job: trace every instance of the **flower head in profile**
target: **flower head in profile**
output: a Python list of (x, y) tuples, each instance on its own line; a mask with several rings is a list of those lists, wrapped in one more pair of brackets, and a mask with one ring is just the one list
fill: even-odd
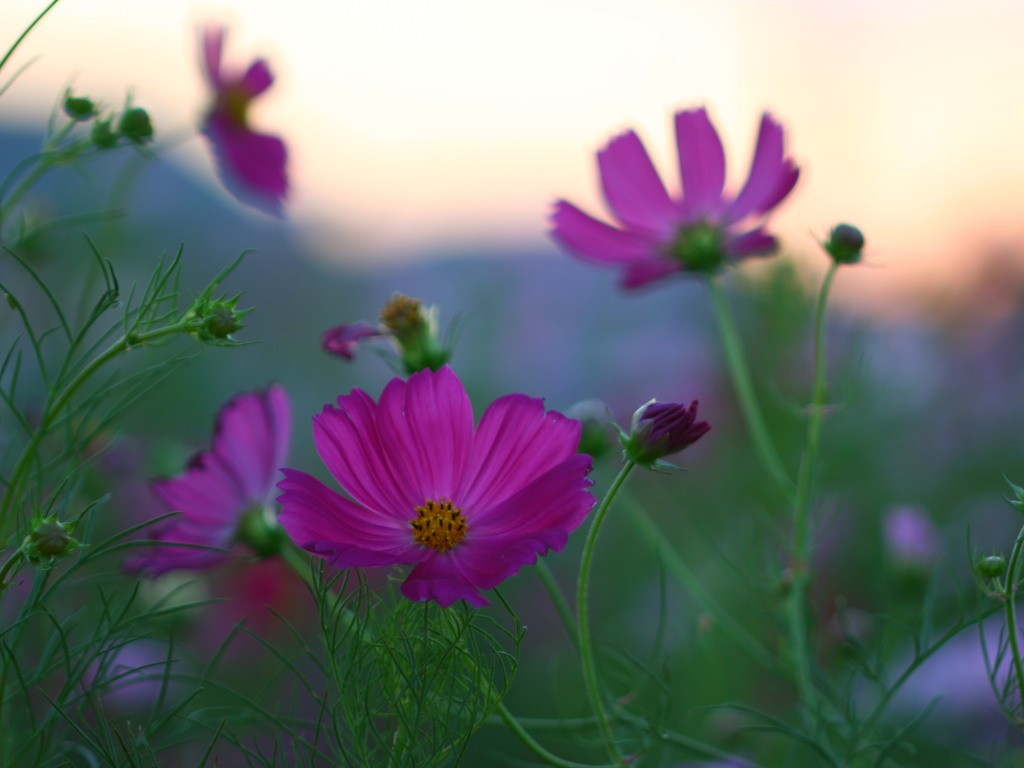
[(380, 325), (375, 325), (362, 321), (333, 327), (324, 332), (321, 345), (325, 351), (350, 361), (355, 358), (356, 350), (362, 342), (384, 339), (389, 340), (400, 358), (406, 373), (411, 374), (427, 368), (437, 370), (449, 361), (453, 350), (441, 339), (438, 326), (439, 308), (435, 305), (428, 307), (420, 300), (396, 292), (383, 307), (380, 313)]
[(128, 570), (154, 576), (177, 569), (200, 569), (215, 566), (225, 559), (230, 548), (237, 542), (243, 543), (260, 555), (272, 554), (280, 544), (281, 531), (268, 507), (280, 467), (286, 457), (291, 431), (290, 403), (283, 387), (275, 385), (265, 390), (237, 395), (223, 406), (217, 419), (212, 447), (194, 456), (185, 472), (177, 476), (152, 481), (150, 489), (167, 511), (178, 513), (162, 523), (151, 537), (167, 544), (157, 545), (126, 563)]
[(281, 524), (298, 545), (343, 567), (415, 565), (401, 587), (405, 596), (416, 601), (433, 600), (446, 607), (460, 599), (478, 607), (489, 603), (480, 590), (492, 589), (549, 550), (560, 551), (596, 502), (588, 490), (591, 457), (578, 454), (580, 423), (545, 408), (541, 400), (514, 393), (492, 403), (475, 427), (473, 411), (464, 387), (448, 365), (436, 371), (426, 369), (405, 380), (395, 377), (385, 388), (378, 403), (360, 389), (346, 395), (314, 417), (314, 437), (318, 452), (347, 497), (300, 470), (286, 469), (280, 485)]
[(553, 239), (585, 260), (622, 269), (622, 286), (633, 289), (679, 272), (712, 273), (741, 258), (774, 253), (778, 241), (765, 230), (765, 217), (792, 191), (800, 171), (785, 153), (783, 127), (767, 113), (762, 116), (753, 162), (745, 186), (735, 195), (725, 194), (725, 158), (722, 143), (704, 108), (679, 112), (674, 116), (683, 195), (677, 198), (669, 194), (638, 135), (631, 130), (613, 139), (597, 156), (604, 196), (619, 226), (597, 220), (563, 199), (556, 203), (551, 218)]
[(265, 60), (257, 59), (244, 71), (229, 71), (221, 65), (225, 32), (224, 27), (208, 27), (203, 33), (203, 67), (205, 76), (213, 92), (213, 102), (204, 120), (202, 131), (211, 141), (220, 175), (227, 189), (240, 201), (274, 214), (280, 214), (288, 189), (286, 145), (279, 137), (257, 132), (250, 127), (248, 114), (251, 103), (273, 85), (273, 77)]

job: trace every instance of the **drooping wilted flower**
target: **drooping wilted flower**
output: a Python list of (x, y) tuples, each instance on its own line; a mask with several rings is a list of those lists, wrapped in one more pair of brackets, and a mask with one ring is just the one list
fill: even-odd
[(347, 496), (343, 496), (306, 473), (287, 468), (280, 484), (281, 524), (298, 545), (340, 567), (415, 565), (402, 586), (403, 595), (415, 601), (434, 600), (446, 607), (460, 599), (478, 607), (489, 603), (480, 590), (492, 589), (549, 550), (560, 551), (596, 502), (588, 490), (592, 458), (576, 453), (580, 438), (580, 423), (543, 407), (543, 401), (515, 393), (493, 402), (474, 429), (473, 409), (461, 382), (449, 366), (436, 371), (426, 369), (405, 380), (395, 377), (385, 388), (378, 403), (360, 389), (346, 395), (314, 417), (314, 436), (319, 454)]
[(741, 258), (774, 253), (778, 241), (765, 230), (765, 217), (789, 194), (798, 179), (799, 169), (785, 153), (783, 127), (767, 113), (762, 117), (754, 158), (746, 184), (737, 195), (725, 194), (725, 158), (722, 143), (704, 108), (676, 113), (675, 122), (683, 195), (677, 198), (670, 196), (637, 134), (631, 130), (617, 137), (597, 154), (604, 196), (620, 226), (613, 226), (594, 218), (565, 200), (558, 200), (551, 215), (552, 235), (561, 245), (586, 260), (622, 269), (622, 286), (633, 289), (679, 272), (711, 273)]

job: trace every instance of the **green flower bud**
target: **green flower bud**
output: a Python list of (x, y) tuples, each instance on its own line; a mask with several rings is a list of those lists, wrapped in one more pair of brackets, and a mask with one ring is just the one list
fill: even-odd
[(828, 238), (823, 245), (824, 249), (828, 252), (835, 262), (842, 264), (855, 264), (861, 260), (865, 239), (863, 233), (857, 228), (846, 223), (835, 226), (830, 232)]
[(396, 292), (380, 312), (381, 323), (392, 333), (401, 355), (406, 371), (410, 374), (429, 368), (436, 371), (446, 364), (451, 356), (451, 351), (441, 343), (438, 332), (437, 307), (426, 308), (420, 300), (411, 298)]
[(208, 316), (204, 319), (203, 328), (201, 334), (208, 340), (229, 338), (231, 334), (239, 330), (243, 327), (240, 316), (232, 305), (220, 303), (213, 306)]
[(613, 447), (610, 413), (607, 404), (598, 400), (584, 400), (574, 404), (566, 412), (567, 417), (581, 421), (582, 427), (581, 438), (578, 452), (597, 459), (609, 453)]
[(112, 126), (113, 118), (108, 118), (101, 120), (97, 120), (93, 125), (91, 138), (94, 145), (99, 149), (109, 149), (114, 147), (118, 142), (118, 136)]
[(69, 529), (62, 523), (55, 518), (46, 518), (35, 524), (30, 534), (25, 537), (22, 544), (22, 550), (29, 561), (35, 564), (47, 564), (62, 556), (66, 555), (79, 547), (80, 543), (72, 537)]
[(975, 565), (975, 570), (978, 575), (984, 578), (991, 579), (997, 578), (1003, 575), (1006, 570), (1006, 561), (1004, 557), (1000, 556), (992, 555), (980, 559)]
[(98, 112), (94, 103), (91, 99), (84, 97), (79, 97), (73, 96), (69, 90), (65, 97), (63, 108), (66, 115), (73, 120), (81, 122), (87, 121), (96, 116)]
[(154, 131), (150, 116), (145, 109), (138, 107), (128, 108), (122, 115), (118, 128), (118, 133), (129, 141), (137, 145), (141, 145), (147, 143), (153, 139)]

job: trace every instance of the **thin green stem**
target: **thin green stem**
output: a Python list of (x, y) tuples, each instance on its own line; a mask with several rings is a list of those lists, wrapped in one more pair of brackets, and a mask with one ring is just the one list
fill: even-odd
[[(531, 736), (511, 713), (500, 700), (496, 706), (495, 711), (505, 725), (534, 755), (548, 764), (557, 768), (613, 768), (613, 766), (601, 766), (579, 763), (563, 759), (548, 751)], [(620, 760), (616, 765), (622, 765)]]
[(1022, 660), (1019, 639), (1019, 631), (1016, 617), (1015, 596), (1017, 588), (1017, 572), (1024, 543), (1024, 527), (1015, 540), (1008, 565), (1004, 594), (1004, 603), (1007, 626), (1007, 634), (1009, 639), (1014, 670), (1018, 683), (1018, 694), (1021, 700), (1021, 713), (1020, 717), (1024, 718), (1024, 664)]
[(811, 550), (809, 515), (814, 473), (819, 451), (826, 393), (826, 364), (824, 319), (831, 287), (840, 264), (833, 261), (824, 279), (816, 304), (814, 334), (814, 384), (807, 426), (805, 447), (799, 469), (794, 510), (792, 581), (787, 602), (787, 609), (794, 676), (801, 701), (812, 713), (818, 710), (818, 695), (812, 679), (807, 633), (806, 603), (810, 580), (809, 565)]
[(665, 567), (687, 591), (704, 611), (711, 615), (717, 623), (727, 630), (730, 638), (738, 646), (753, 660), (769, 669), (776, 668), (776, 661), (772, 653), (755, 637), (734, 619), (728, 611), (716, 601), (685, 562), (673, 548), (665, 535), (647, 513), (636, 504), (628, 504), (627, 508), (631, 515), (635, 527), (644, 538), (658, 553)]
[(19, 458), (11, 474), (0, 507), (0, 531), (5, 523), (22, 481), (34, 457), (43, 438), (54, 424), (64, 408), (70, 400), (97, 370), (130, 348), (143, 345), (163, 337), (186, 331), (192, 321), (188, 316), (184, 316), (177, 321), (169, 325), (141, 333), (129, 333), (114, 342), (80, 370), (46, 408), (35, 431)]
[(793, 484), (783, 465), (767, 427), (745, 358), (735, 321), (721, 285), (717, 280), (708, 279), (709, 286), (717, 318), (728, 369), (757, 453), (769, 474), (787, 499), (792, 500)]
[(589, 614), (589, 583), (598, 535), (612, 503), (636, 464), (628, 460), (613, 481), (599, 505), (587, 535), (581, 560), (577, 586), (577, 619), (579, 634), (579, 651), (585, 687), (609, 754), (618, 766), (625, 766), (624, 758), (616, 743), (610, 719), (604, 706), (595, 662)]
[(565, 627), (574, 646), (578, 650), (579, 645), (578, 628), (577, 623), (570, 606), (550, 569), (543, 559), (538, 559), (535, 568), (554, 605), (559, 616)]
[(0, 61), (0, 71), (4, 67), (20, 45), (26, 38), (29, 34), (58, 3), (61, 0), (52, 0), (22, 32), (8, 50)]

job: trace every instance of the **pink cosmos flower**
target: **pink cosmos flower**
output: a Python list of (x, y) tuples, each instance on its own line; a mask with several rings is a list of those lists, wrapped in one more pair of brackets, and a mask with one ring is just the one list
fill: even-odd
[(551, 218), (553, 239), (585, 260), (622, 269), (621, 284), (633, 289), (681, 271), (710, 273), (734, 260), (775, 252), (778, 241), (765, 230), (765, 217), (790, 193), (800, 174), (793, 160), (785, 155), (783, 129), (768, 113), (763, 114), (752, 166), (746, 184), (735, 197), (724, 193), (725, 161), (722, 143), (704, 108), (676, 113), (675, 122), (679, 164), (685, 194), (677, 198), (670, 196), (636, 133), (631, 130), (613, 139), (597, 156), (604, 196), (619, 225), (615, 227), (592, 217), (564, 199), (556, 202)]
[(240, 540), (263, 555), (272, 550), (274, 531), (279, 530), (266, 508), (280, 467), (286, 457), (290, 435), (290, 403), (283, 387), (275, 385), (265, 390), (238, 395), (223, 406), (217, 419), (212, 448), (195, 455), (184, 474), (151, 482), (151, 491), (169, 512), (179, 513), (161, 524), (152, 537), (169, 545), (158, 545), (129, 561), (126, 566), (130, 571), (156, 576), (171, 570), (208, 568), (221, 563), (234, 543)]
[(286, 469), (280, 484), (281, 524), (297, 544), (343, 568), (403, 564), (416, 565), (401, 587), (405, 596), (415, 601), (434, 600), (446, 607), (461, 599), (477, 607), (489, 603), (479, 590), (492, 589), (549, 550), (560, 551), (596, 502), (588, 490), (592, 458), (577, 453), (581, 429), (579, 422), (545, 409), (541, 400), (514, 393), (492, 403), (475, 428), (473, 410), (462, 383), (448, 365), (435, 372), (426, 369), (405, 380), (395, 377), (385, 388), (378, 403), (360, 389), (339, 398), (337, 407), (327, 406), (313, 420), (317, 450), (348, 498), (301, 471)]
[(256, 59), (245, 72), (230, 72), (222, 69), (222, 53), (225, 31), (224, 27), (208, 27), (203, 34), (203, 56), (204, 74), (214, 92), (214, 101), (204, 121), (202, 132), (210, 139), (221, 177), (227, 189), (240, 201), (278, 215), (288, 191), (286, 146), (280, 138), (255, 131), (248, 125), (248, 110), (251, 102), (273, 85), (273, 77), (264, 59)]

